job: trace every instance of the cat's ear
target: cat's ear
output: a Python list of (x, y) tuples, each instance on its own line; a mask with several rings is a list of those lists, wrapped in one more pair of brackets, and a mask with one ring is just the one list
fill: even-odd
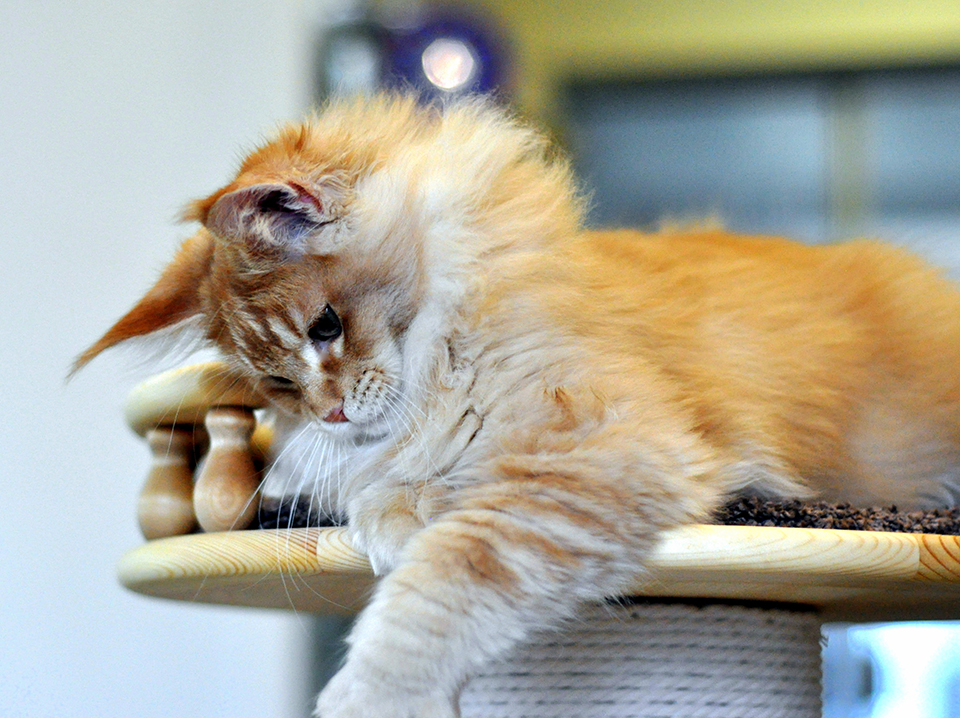
[(245, 187), (224, 193), (196, 204), (188, 215), (201, 221), (211, 232), (224, 241), (241, 243), (245, 248), (255, 254), (279, 254), (285, 257), (297, 257), (320, 249), (316, 244), (318, 230), (336, 220), (339, 205), (337, 193), (333, 187), (314, 187), (300, 182), (270, 182)]
[(213, 251), (213, 239), (205, 229), (185, 241), (156, 283), (131, 310), (118, 321), (104, 336), (79, 356), (75, 361), (70, 372), (71, 376), (103, 351), (130, 339), (145, 336), (198, 316), (201, 312), (200, 289), (209, 273)]

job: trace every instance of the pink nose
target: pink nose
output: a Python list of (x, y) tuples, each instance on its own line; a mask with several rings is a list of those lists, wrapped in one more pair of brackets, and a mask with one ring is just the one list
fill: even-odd
[(324, 417), (323, 421), (331, 423), (342, 423), (350, 421), (345, 415), (343, 411), (343, 403), (342, 401)]

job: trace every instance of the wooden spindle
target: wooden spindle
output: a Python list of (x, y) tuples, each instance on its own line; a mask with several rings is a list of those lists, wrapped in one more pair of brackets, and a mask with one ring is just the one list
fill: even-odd
[(258, 508), (255, 496), (259, 486), (259, 476), (252, 459), (250, 438), (256, 425), (252, 410), (233, 407), (210, 408), (206, 415), (205, 423), (210, 439), (210, 448), (202, 463), (193, 491), (194, 509), (201, 528), (208, 532), (244, 529), (251, 524)]
[(147, 432), (147, 440), (153, 456), (152, 466), (138, 500), (138, 520), (143, 535), (147, 540), (191, 533), (197, 524), (193, 503), (193, 478), (189, 460), (193, 449), (192, 431), (170, 427), (158, 427)]

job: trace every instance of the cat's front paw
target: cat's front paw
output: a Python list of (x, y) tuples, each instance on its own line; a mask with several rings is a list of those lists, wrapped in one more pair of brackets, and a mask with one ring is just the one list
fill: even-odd
[(357, 551), (366, 555), (373, 571), (376, 576), (384, 576), (395, 564), (397, 559), (398, 547), (388, 545), (382, 541), (372, 540), (369, 534), (352, 528), (347, 534), (352, 545)]
[(350, 525), (348, 535), (354, 548), (367, 555), (374, 573), (378, 576), (384, 575), (394, 568), (399, 561), (400, 553), (412, 534), (423, 526), (405, 515), (375, 522), (358, 521)]
[(429, 693), (409, 692), (395, 687), (391, 689), (375, 687), (369, 680), (352, 676), (348, 667), (335, 675), (318, 697), (314, 718), (459, 718), (459, 709), (455, 699)]

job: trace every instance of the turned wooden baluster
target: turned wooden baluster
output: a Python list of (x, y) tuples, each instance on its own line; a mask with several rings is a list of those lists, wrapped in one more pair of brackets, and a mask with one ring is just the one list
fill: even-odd
[(193, 445), (193, 431), (165, 426), (147, 431), (146, 437), (153, 456), (153, 461), (147, 480), (138, 499), (138, 521), (144, 537), (149, 540), (170, 536), (186, 534), (194, 530), (197, 522), (193, 502), (193, 479), (190, 462)]
[(259, 486), (259, 476), (253, 462), (250, 440), (255, 426), (255, 420), (252, 410), (234, 407), (219, 407), (208, 410), (205, 423), (210, 439), (210, 448), (203, 461), (193, 489), (193, 505), (200, 527), (207, 532), (245, 529), (251, 524), (257, 512), (258, 506), (255, 496)]

